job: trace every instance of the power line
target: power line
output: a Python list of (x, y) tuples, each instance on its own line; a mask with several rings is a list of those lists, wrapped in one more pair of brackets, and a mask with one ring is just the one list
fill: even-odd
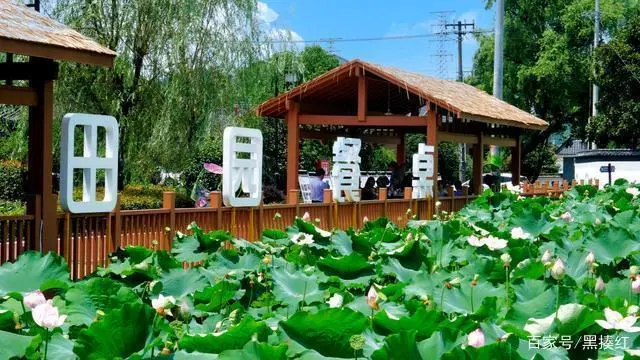
[(436, 38), (437, 45), (434, 54), (431, 55), (437, 59), (438, 73), (438, 77), (443, 78), (447, 78), (448, 76), (447, 66), (451, 58), (452, 60), (452, 55), (447, 48), (447, 42), (451, 40), (449, 37), (450, 34), (447, 30), (446, 26), (449, 16), (455, 12), (452, 11), (439, 11), (431, 13), (437, 16), (437, 24), (431, 26), (437, 29), (433, 34)]
[[(311, 40), (280, 40), (276, 39), (268, 40), (265, 42), (274, 43), (326, 43), (349, 42), (361, 42), (378, 41), (401, 40), (405, 40), (427, 38), (432, 38), (440, 35), (437, 33), (430, 33), (426, 34), (405, 35), (393, 36), (372, 37), (354, 38), (327, 38)], [(489, 29), (485, 29), (472, 32), (472, 33), (477, 34), (490, 33), (494, 31)]]

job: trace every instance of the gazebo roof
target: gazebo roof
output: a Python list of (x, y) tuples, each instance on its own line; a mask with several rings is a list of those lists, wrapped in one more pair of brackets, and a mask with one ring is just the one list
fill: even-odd
[(17, 4), (7, 0), (0, 0), (0, 52), (11, 53), (57, 60), (64, 60), (102, 66), (112, 66), (116, 53), (74, 30), (47, 17), (25, 6)]
[[(353, 81), (356, 71), (363, 71), (371, 80), (368, 85), (372, 96), (378, 95), (376, 100), (369, 102), (382, 103), (389, 102), (398, 109), (397, 114), (429, 101), (454, 113), (458, 118), (527, 129), (543, 130), (549, 126), (547, 122), (532, 115), (473, 86), (463, 83), (429, 77), (419, 74), (391, 67), (379, 65), (355, 59), (297, 87), (264, 102), (257, 109), (257, 115), (281, 118), (286, 114), (286, 100), (295, 100), (301, 102), (322, 99), (333, 102), (357, 96), (357, 82)], [(401, 91), (393, 91), (393, 97), (388, 95), (390, 84)]]

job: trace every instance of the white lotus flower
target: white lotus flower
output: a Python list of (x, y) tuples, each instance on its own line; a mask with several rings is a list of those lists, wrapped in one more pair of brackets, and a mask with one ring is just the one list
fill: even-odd
[(165, 297), (161, 293), (158, 298), (152, 300), (152, 307), (159, 313), (157, 314), (163, 315), (167, 314), (173, 316), (170, 309), (176, 304), (176, 300), (173, 296), (169, 296)]
[(510, 255), (507, 253), (505, 253), (500, 256), (502, 257), (500, 257), (504, 265), (504, 266), (509, 267), (511, 263), (512, 259)]
[(311, 220), (311, 216), (310, 216), (309, 212), (305, 212), (302, 217), (302, 220), (306, 222), (309, 222)]
[(585, 258), (584, 262), (587, 266), (591, 266), (595, 261), (595, 255), (593, 252), (589, 252), (589, 253)]
[(516, 227), (511, 229), (511, 237), (514, 239), (528, 239), (532, 237), (533, 236), (529, 233), (525, 231), (520, 227)]
[(33, 310), (36, 306), (46, 303), (46, 299), (43, 294), (40, 290), (37, 290), (33, 292), (26, 293), (23, 298), (23, 302), (26, 307)]
[(326, 302), (328, 303), (330, 308), (339, 308), (342, 306), (344, 298), (343, 297), (343, 296), (337, 293), (336, 293)]
[(596, 281), (594, 289), (598, 292), (601, 292), (605, 290), (605, 284), (602, 278), (600, 277), (598, 277)]
[(362, 222), (363, 224), (369, 221), (368, 217), (366, 216), (364, 216), (362, 220)]
[(628, 187), (626, 190), (626, 192), (630, 194), (635, 198), (639, 196), (640, 194), (640, 190), (636, 187)]
[(470, 235), (467, 240), (469, 244), (475, 247), (480, 247), (484, 245), (484, 241), (480, 239), (474, 235)]
[(564, 212), (560, 217), (563, 221), (567, 222), (571, 222), (573, 219), (572, 215), (568, 212)]
[(477, 348), (481, 347), (485, 345), (485, 338), (483, 333), (481, 329), (479, 328), (475, 330), (468, 334), (468, 345), (472, 347)]
[(564, 264), (561, 259), (557, 259), (551, 269), (551, 275), (554, 279), (559, 280), (561, 280), (564, 276), (566, 271), (565, 268)]
[(636, 322), (637, 318), (635, 315), (628, 316), (623, 318), (621, 314), (607, 307), (604, 311), (605, 320), (595, 320), (598, 325), (605, 329), (613, 329), (620, 330), (631, 333), (640, 332), (640, 327), (634, 326)]
[(378, 298), (378, 294), (374, 287), (372, 286), (371, 286), (367, 294), (367, 298), (366, 299), (367, 303), (372, 309), (377, 310), (379, 307), (377, 302)]
[(636, 305), (632, 305), (627, 308), (627, 315), (634, 315), (638, 313), (639, 310), (640, 312), (640, 307)]
[(507, 240), (502, 239), (492, 236), (490, 236), (484, 239), (484, 241), (485, 245), (491, 250), (497, 250), (502, 249), (506, 247), (508, 243)]
[(314, 243), (313, 236), (309, 234), (301, 233), (299, 233), (292, 238), (292, 242), (299, 245), (309, 245)]
[(551, 251), (547, 249), (543, 254), (541, 258), (541, 262), (545, 265), (549, 264), (550, 263), (552, 259), (552, 255)]
[(57, 307), (53, 306), (51, 300), (47, 300), (46, 302), (39, 305), (32, 309), (32, 313), (33, 319), (35, 323), (42, 327), (50, 330), (54, 328), (59, 327), (63, 324), (67, 316), (65, 315), (60, 315)]

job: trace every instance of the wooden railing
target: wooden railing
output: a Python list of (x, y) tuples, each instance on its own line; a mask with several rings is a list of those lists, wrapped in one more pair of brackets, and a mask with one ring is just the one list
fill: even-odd
[[(220, 193), (213, 192), (209, 208), (175, 208), (175, 193), (169, 192), (164, 193), (163, 208), (143, 210), (120, 210), (119, 204), (113, 212), (106, 214), (81, 214), (59, 213), (57, 217), (57, 233), (43, 236), (55, 236), (57, 243), (57, 252), (66, 258), (73, 278), (82, 278), (108, 262), (108, 254), (119, 247), (137, 245), (151, 248), (169, 250), (175, 231), (185, 231), (190, 223), (195, 222), (206, 231), (220, 229), (231, 232), (235, 236), (252, 241), (259, 239), (264, 229), (284, 229), (291, 224), (296, 217), (308, 212), (312, 220), (321, 228), (334, 229), (360, 228), (365, 217), (372, 220), (381, 217), (387, 217), (400, 226), (405, 226), (410, 219), (433, 219), (435, 200), (440, 202), (439, 211), (453, 212), (459, 210), (478, 196), (465, 194), (455, 196), (453, 189), (449, 189), (447, 196), (440, 196), (435, 199), (411, 200), (411, 188), (406, 188), (403, 199), (388, 199), (386, 189), (380, 189), (378, 199), (353, 203), (333, 203), (329, 189), (325, 194), (325, 201), (321, 203), (305, 204), (298, 201), (299, 192), (293, 191), (288, 195), (287, 204), (262, 205), (255, 208), (230, 208), (222, 206)], [(33, 242), (34, 236), (29, 230), (35, 220), (33, 215), (18, 216), (0, 216), (0, 262), (13, 261), (25, 250), (39, 248)], [(534, 195), (555, 196), (569, 189), (576, 184), (536, 184), (523, 187), (523, 195)]]
[(574, 179), (570, 184), (567, 180), (561, 181), (556, 181), (541, 183), (538, 181), (532, 184), (524, 184), (522, 188), (522, 196), (529, 196), (540, 195), (552, 197), (556, 197), (565, 192), (570, 190), (577, 185), (592, 185), (599, 189), (599, 180), (597, 179), (593, 180), (591, 179), (587, 181), (583, 180), (578, 181)]

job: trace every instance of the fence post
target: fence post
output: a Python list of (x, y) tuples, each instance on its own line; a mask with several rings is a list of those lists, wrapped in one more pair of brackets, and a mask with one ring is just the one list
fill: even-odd
[(27, 245), (29, 250), (38, 250), (40, 246), (40, 232), (42, 217), (41, 197), (38, 193), (33, 195), (29, 196), (27, 203), (27, 212), (29, 215), (33, 215), (34, 219), (29, 230), (31, 242)]
[(323, 194), (323, 203), (325, 204), (327, 211), (327, 220), (328, 230), (332, 230), (333, 228), (333, 209), (332, 205), (333, 201), (333, 194), (331, 189), (324, 189)]
[(71, 238), (70, 233), (71, 217), (70, 212), (65, 212), (63, 222), (63, 235), (61, 241), (61, 245), (63, 256), (70, 265), (71, 262), (70, 252)]
[(166, 247), (163, 249), (169, 249), (173, 238), (175, 233), (175, 192), (169, 191), (164, 191), (163, 194), (163, 209), (169, 210), (169, 226), (168, 239), (166, 243)]
[[(110, 238), (108, 238), (111, 242), (111, 247), (110, 251), (114, 251), (120, 247), (121, 245), (122, 220), (121, 215), (121, 201), (120, 196), (118, 193), (115, 207), (113, 211), (113, 220), (110, 221)], [(109, 214), (109, 218), (111, 218), (111, 214)]]
[(388, 213), (387, 204), (388, 206), (387, 199), (388, 195), (387, 190), (389, 189), (385, 188), (379, 188), (378, 191), (378, 198), (380, 201), (384, 201), (383, 208), (383, 216), (385, 217), (389, 216), (386, 214)]
[(219, 191), (214, 191), (210, 192), (210, 207), (216, 209), (216, 228), (221, 229), (222, 229), (222, 201), (221, 192)]

